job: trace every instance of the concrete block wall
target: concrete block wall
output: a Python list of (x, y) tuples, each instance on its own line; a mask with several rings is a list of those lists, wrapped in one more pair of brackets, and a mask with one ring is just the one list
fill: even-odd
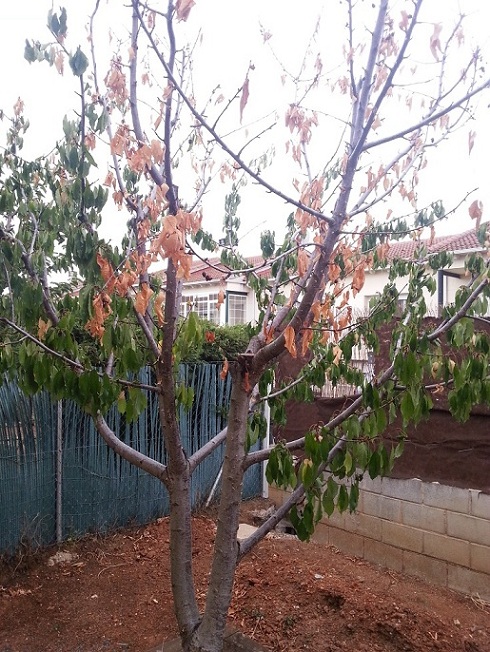
[[(416, 576), (436, 584), (490, 601), (490, 495), (479, 491), (423, 482), (418, 479), (403, 480), (387, 478), (371, 480), (365, 478), (361, 484), (359, 507), (356, 513), (334, 514), (319, 523), (315, 532), (314, 540), (334, 546), (343, 551), (397, 571)], [(276, 504), (281, 504), (287, 496), (286, 492), (270, 487), (269, 496)]]

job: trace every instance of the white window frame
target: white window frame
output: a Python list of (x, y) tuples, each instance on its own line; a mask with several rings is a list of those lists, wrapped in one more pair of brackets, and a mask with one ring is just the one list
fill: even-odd
[(213, 292), (208, 294), (183, 294), (181, 300), (181, 309), (180, 314), (185, 318), (191, 311), (196, 312), (200, 318), (211, 322), (217, 324), (220, 322), (219, 315), (219, 311), (217, 307), (218, 299), (218, 292)]
[[(242, 292), (228, 291), (227, 294), (226, 321), (227, 324), (231, 326), (245, 324), (247, 323), (247, 301), (248, 297), (247, 294)], [(242, 313), (242, 318), (239, 320), (236, 319), (236, 313), (237, 311), (236, 306), (232, 306), (233, 300), (239, 298), (243, 300), (242, 305), (240, 309)]]

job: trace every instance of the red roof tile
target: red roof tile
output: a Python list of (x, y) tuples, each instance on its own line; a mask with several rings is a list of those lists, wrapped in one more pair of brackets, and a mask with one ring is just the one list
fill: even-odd
[[(184, 283), (199, 282), (224, 281), (230, 278), (235, 278), (240, 277), (243, 273), (231, 270), (225, 265), (221, 261), (219, 257), (214, 257), (203, 260), (197, 259), (193, 261), (190, 272), (190, 277)], [(258, 276), (268, 276), (270, 273), (270, 264), (265, 261), (261, 256), (252, 256), (244, 258), (250, 268), (254, 268)], [(156, 273), (160, 276), (164, 276), (166, 272), (162, 271)]]
[(388, 257), (391, 261), (396, 258), (400, 258), (408, 260), (413, 259), (416, 250), (422, 243), (427, 249), (428, 254), (434, 254), (444, 252), (452, 252), (474, 250), (481, 250), (482, 246), (478, 240), (476, 229), (471, 229), (461, 233), (450, 235), (435, 237), (432, 242), (428, 239), (422, 239), (418, 241), (403, 241), (391, 243), (388, 253)]

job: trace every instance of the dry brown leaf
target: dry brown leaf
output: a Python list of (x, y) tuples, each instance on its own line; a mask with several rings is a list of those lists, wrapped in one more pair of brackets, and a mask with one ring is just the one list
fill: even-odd
[(95, 339), (95, 337), (101, 340), (105, 331), (104, 323), (107, 318), (112, 313), (110, 296), (105, 292), (100, 292), (93, 298), (92, 305), (94, 312), (94, 316), (85, 324), (85, 328)]
[(307, 252), (303, 249), (301, 249), (298, 254), (297, 263), (297, 269), (299, 277), (303, 277), (307, 271), (309, 262), (309, 258)]
[(301, 353), (302, 357), (306, 357), (310, 344), (313, 339), (313, 330), (311, 329), (305, 329), (303, 332), (302, 338), (302, 342)]
[(273, 339), (274, 331), (272, 326), (268, 326), (264, 325), (264, 329), (263, 331), (265, 338), (265, 342), (266, 344), (270, 343)]
[(126, 77), (121, 68), (121, 63), (116, 60), (112, 60), (111, 68), (107, 74), (104, 81), (109, 91), (109, 95), (119, 104), (123, 104), (128, 97), (128, 92), (126, 84)]
[(128, 163), (131, 170), (135, 172), (144, 172), (152, 167), (152, 152), (150, 148), (147, 144), (141, 144), (139, 148), (135, 152), (134, 149), (131, 155), (127, 151)]
[(470, 217), (476, 221), (476, 228), (479, 228), (481, 220), (483, 213), (483, 203), (477, 199), (473, 201), (468, 210)]
[(157, 296), (155, 300), (154, 307), (158, 322), (159, 326), (162, 327), (165, 323), (163, 309), (165, 298), (165, 293), (162, 291), (160, 291)]
[(55, 57), (54, 62), (56, 68), (58, 73), (63, 76), (64, 68), (64, 59), (63, 52), (59, 50), (58, 50)]
[(436, 60), (439, 60), (439, 55), (438, 53), (442, 51), (440, 36), (442, 29), (442, 24), (434, 24), (434, 31), (430, 39), (430, 48), (433, 55)]
[(115, 179), (114, 174), (110, 171), (109, 171), (103, 183), (104, 186), (109, 187), (115, 187)]
[(176, 264), (178, 264), (177, 275), (177, 279), (179, 280), (181, 279), (190, 280), (191, 269), (192, 265), (192, 255), (183, 253), (180, 255)]
[(365, 282), (365, 277), (364, 260), (362, 260), (356, 267), (353, 277), (352, 284), (352, 289), (354, 298), (358, 294), (363, 287)]
[(339, 278), (341, 273), (341, 269), (339, 265), (335, 263), (330, 263), (328, 269), (328, 277), (330, 282), (335, 283)]
[(224, 303), (225, 299), (225, 292), (222, 290), (220, 290), (218, 294), (218, 299), (216, 305), (216, 309), (219, 313), (221, 307)]
[(84, 141), (84, 145), (90, 150), (94, 150), (96, 145), (96, 138), (95, 133), (91, 131), (87, 134), (86, 135)]
[(294, 329), (289, 324), (284, 331), (285, 347), (293, 358), (297, 358), (297, 353), (295, 339), (296, 335)]
[(153, 289), (152, 291), (147, 282), (142, 282), (140, 291), (137, 293), (135, 301), (135, 309), (139, 314), (144, 315), (146, 312), (150, 299), (153, 294)]
[(15, 116), (18, 117), (23, 113), (24, 109), (24, 101), (19, 97), (13, 108)]
[(436, 233), (434, 225), (431, 225), (430, 230), (430, 235), (429, 244), (430, 246), (434, 244)]
[(376, 250), (377, 256), (379, 261), (383, 261), (386, 260), (388, 252), (390, 248), (390, 245), (388, 241), (385, 241), (377, 246)]
[(161, 164), (163, 158), (164, 152), (164, 148), (162, 144), (159, 140), (153, 139), (150, 144), (150, 148), (153, 161), (157, 164)]
[(220, 378), (223, 380), (225, 380), (228, 373), (229, 367), (229, 363), (227, 359), (225, 358), (222, 369), (220, 373)]
[(401, 22), (400, 20), (399, 27), (400, 29), (405, 32), (408, 28), (409, 22), (409, 17), (406, 11), (403, 10), (401, 13), (402, 17)]
[(179, 21), (185, 21), (188, 19), (190, 12), (192, 8), (195, 4), (195, 0), (177, 0), (175, 7), (177, 17)]
[(38, 339), (42, 341), (52, 324), (50, 320), (49, 319), (46, 323), (42, 318), (39, 318), (38, 323)]
[(472, 130), (470, 130), (468, 134), (468, 152), (470, 155), (474, 145), (476, 134), (476, 132)]
[(341, 348), (337, 345), (334, 345), (333, 348), (334, 357), (333, 362), (334, 365), (338, 366), (341, 360), (342, 356), (342, 352)]
[(134, 285), (138, 277), (138, 276), (135, 270), (130, 269), (129, 265), (127, 265), (126, 269), (123, 273), (118, 276), (117, 281), (115, 287), (117, 294), (122, 297), (125, 297), (130, 287)]
[(240, 123), (242, 123), (243, 113), (248, 101), (249, 97), (249, 82), (248, 71), (244, 83), (242, 87), (242, 92), (240, 100)]
[(116, 132), (111, 140), (111, 155), (116, 155), (120, 156), (127, 150), (130, 140), (129, 128), (126, 124), (122, 124), (117, 128)]
[(111, 294), (114, 288), (116, 280), (113, 268), (109, 261), (108, 261), (97, 251), (96, 261), (101, 271), (101, 275), (104, 281), (105, 285), (105, 289), (107, 293)]

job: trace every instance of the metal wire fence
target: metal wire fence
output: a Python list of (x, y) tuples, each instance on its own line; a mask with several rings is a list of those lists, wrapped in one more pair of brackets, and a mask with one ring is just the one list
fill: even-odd
[[(46, 392), (27, 398), (14, 383), (5, 383), (0, 388), (0, 552), (13, 552), (21, 545), (37, 547), (89, 532), (102, 532), (131, 523), (142, 524), (168, 513), (168, 494), (160, 481), (125, 461), (108, 448), (95, 429), (92, 420), (72, 401), (53, 402)], [(225, 427), (230, 389), (230, 380), (222, 381), (219, 376), (220, 366), (211, 364), (181, 365), (181, 381), (194, 389), (195, 397), (191, 410), (180, 409), (179, 419), (184, 448), (190, 455)], [(165, 463), (166, 455), (158, 417), (157, 396), (148, 392), (148, 408), (131, 424), (114, 407), (106, 417), (109, 425), (121, 439), (143, 453)], [(193, 508), (197, 508), (206, 500), (218, 476), (223, 458), (223, 444), (197, 468), (192, 479)], [(243, 496), (247, 498), (262, 495), (262, 470), (258, 464), (248, 470), (245, 477)], [(151, 370), (142, 370), (140, 381), (149, 385)]]

